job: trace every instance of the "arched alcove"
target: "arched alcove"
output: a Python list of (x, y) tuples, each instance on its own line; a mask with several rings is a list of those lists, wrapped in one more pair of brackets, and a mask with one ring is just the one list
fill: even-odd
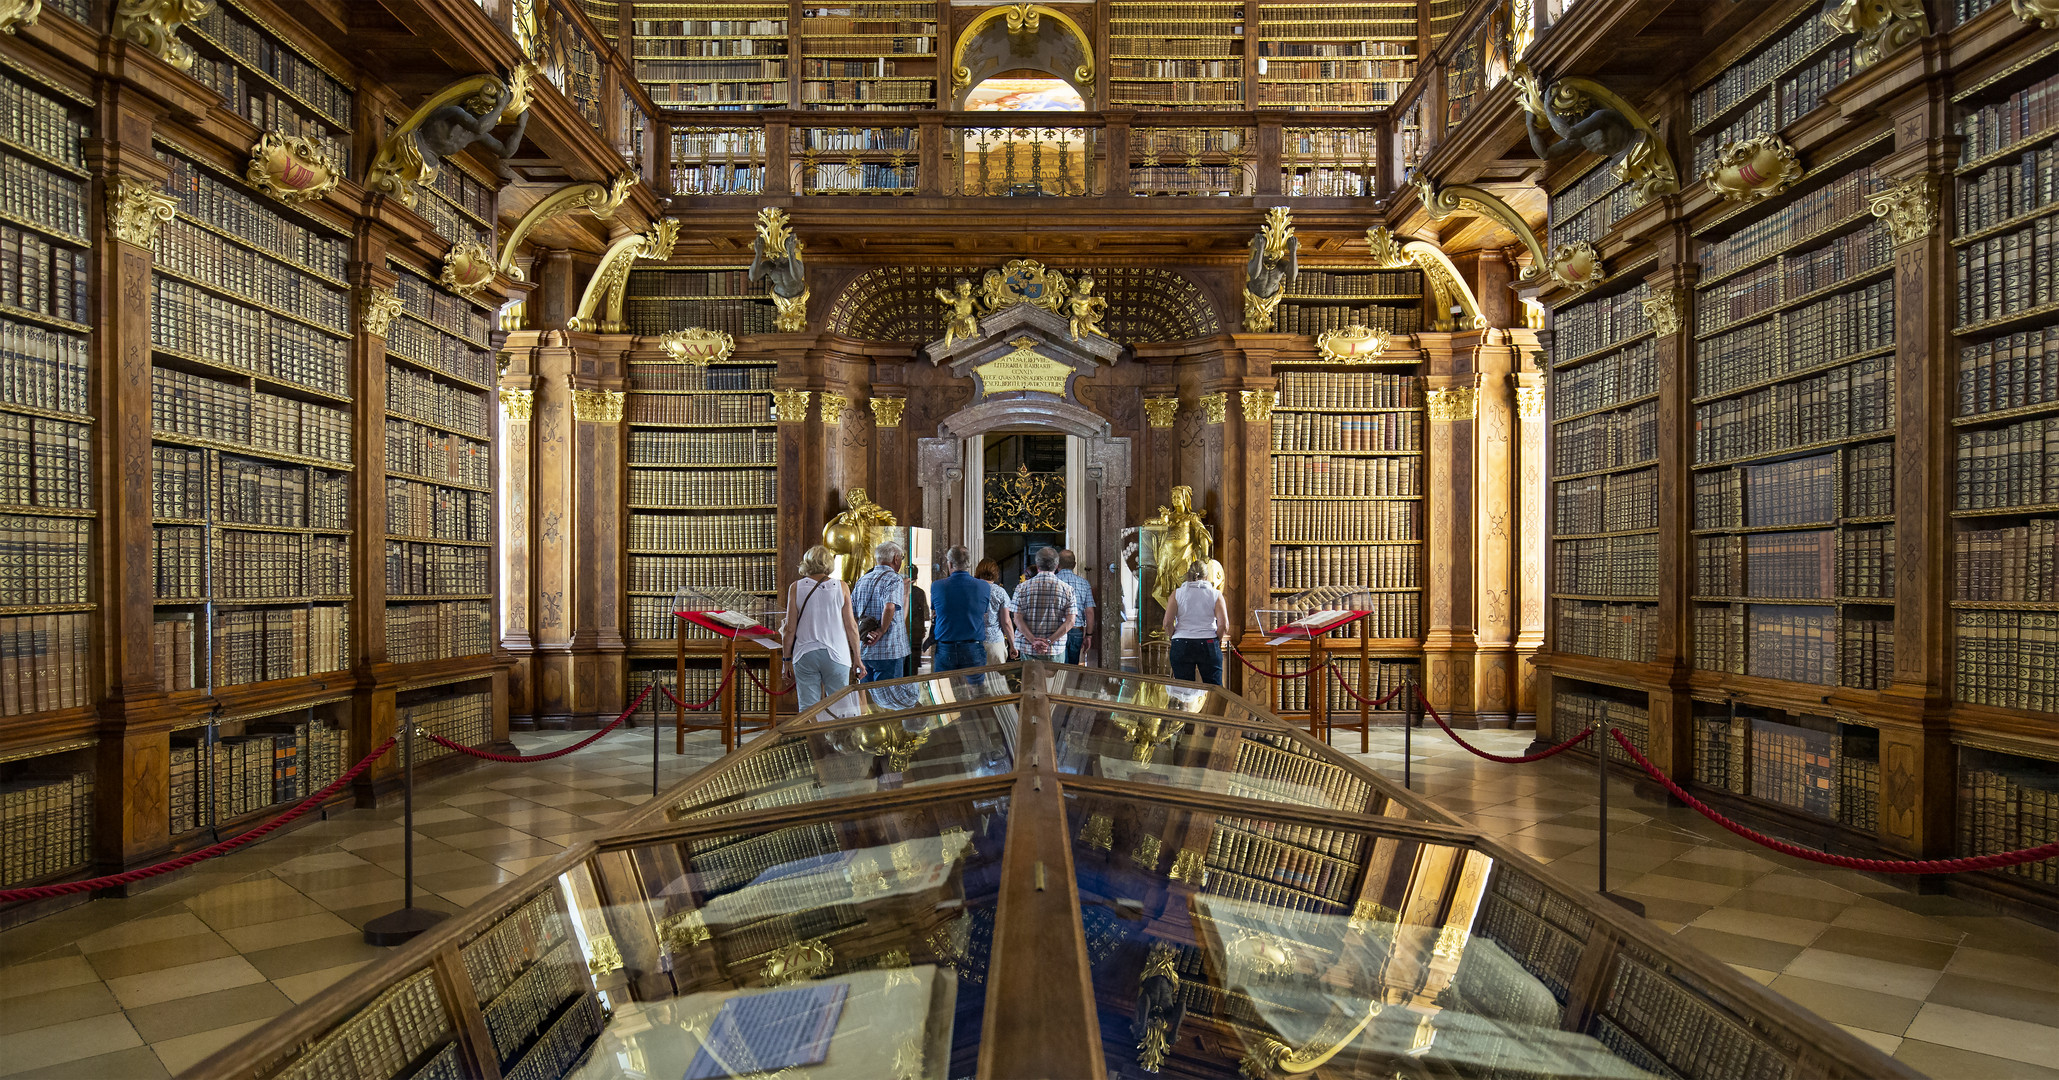
[(991, 7), (975, 19), (960, 36), (952, 56), (951, 106), (968, 109), (967, 98), (974, 88), (997, 76), (1044, 74), (1070, 84), (1089, 105), (1095, 98), (1093, 50), (1089, 36), (1074, 20), (1055, 9), (1037, 4)]

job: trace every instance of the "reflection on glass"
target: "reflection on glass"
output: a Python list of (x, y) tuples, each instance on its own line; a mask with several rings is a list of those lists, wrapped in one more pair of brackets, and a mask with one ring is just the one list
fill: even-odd
[(1512, 947), (1510, 905), (1548, 903), (1535, 880), (1502, 872), (1481, 852), (1358, 831), (1313, 829), (1089, 796), (1068, 795), (1068, 816), (1081, 906), (1109, 1073), (1221, 1077), (1313, 1073), (1320, 1076), (1437, 1077), (1507, 1075), (1604, 1078), (1641, 1078), (1652, 1073), (1596, 1036), (1560, 1030), (1563, 1002), (1535, 970), (1528, 939)]
[(929, 706), (946, 707), (986, 698), (1020, 693), (1021, 666), (1011, 664), (996, 671), (977, 673), (961, 671), (909, 681), (853, 684), (829, 698), (813, 716), (819, 722), (833, 722), (868, 714), (901, 711)]
[(1060, 704), (1054, 710), (1054, 729), (1058, 747), (1058, 768), (1068, 773), (1222, 793), (1271, 802), (1361, 812), (1380, 812), (1386, 801), (1375, 799), (1372, 786), (1343, 766), (1319, 756), (1321, 751), (1283, 732), (1234, 727), (1198, 719), (1184, 722), (1168, 717)]
[(1242, 719), (1253, 715), (1250, 710), (1221, 691), (1178, 685), (1100, 670), (1051, 668), (1045, 686), (1047, 694), (1134, 704), (1141, 707), (1173, 710), (1232, 719)]
[(807, 803), (885, 790), (1001, 774), (1013, 769), (1017, 710), (1011, 703), (830, 727), (810, 725), (776, 734), (771, 745), (733, 762), (667, 809), (668, 819), (676, 821)]
[(624, 856), (645, 899), (606, 912), (617, 933), (659, 942), (654, 970), (641, 972), (639, 1001), (620, 1000), (613, 1019), (575, 1077), (727, 1077), (794, 1070), (809, 1077), (938, 1079), (975, 1073), (1008, 805), (998, 797), (885, 814), (730, 834), (637, 849)]

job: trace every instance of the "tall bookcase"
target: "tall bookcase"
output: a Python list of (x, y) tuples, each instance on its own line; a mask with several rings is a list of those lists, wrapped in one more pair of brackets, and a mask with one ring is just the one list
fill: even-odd
[(1112, 107), (1175, 111), (1238, 108), (1244, 103), (1246, 5), (1241, 2), (1211, 2), (1191, 4), (1113, 0), (1108, 4), (1109, 84), (1108, 104)]
[(632, 4), (634, 74), (658, 106), (689, 109), (756, 110), (785, 107), (790, 103), (789, 30), (790, 7), (786, 4), (721, 0), (702, 3), (655, 3), (638, 0)]
[[(1326, 331), (1357, 325), (1387, 331), (1397, 336), (1417, 333), (1424, 329), (1422, 310), (1423, 291), (1421, 271), (1411, 269), (1372, 271), (1350, 269), (1302, 268), (1283, 298), (1277, 313), (1278, 332), (1315, 337)], [(1324, 137), (1338, 133), (1317, 132)]]
[(936, 108), (939, 64), (937, 5), (931, 0), (844, 0), (828, 6), (802, 6), (799, 30), (801, 55), (797, 107), (815, 110), (906, 110)]
[(1355, 4), (1259, 1), (1256, 25), (1258, 62), (1253, 106), (1294, 110), (1366, 110), (1391, 105), (1415, 75), (1419, 42), (1418, 5), (1412, 0)]
[(652, 338), (671, 331), (694, 327), (720, 331), (735, 336), (774, 332), (777, 314), (767, 285), (748, 282), (748, 265), (695, 267), (639, 267), (631, 272), (626, 288), (624, 317), (629, 333)]
[(234, 0), (224, 0), (186, 30), (184, 38), (195, 43), (197, 56), (189, 74), (222, 97), (228, 109), (258, 129), (314, 138), (322, 142), (349, 175), (354, 172), (351, 161), (355, 90), (299, 49), (266, 28), (263, 22)]

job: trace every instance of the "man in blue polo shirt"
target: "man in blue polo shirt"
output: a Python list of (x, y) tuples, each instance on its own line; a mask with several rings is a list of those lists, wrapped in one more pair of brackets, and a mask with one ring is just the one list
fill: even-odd
[(1091, 586), (1085, 577), (1076, 572), (1076, 555), (1070, 548), (1059, 551), (1059, 567), (1056, 576), (1070, 587), (1074, 597), (1073, 610), (1075, 627), (1068, 632), (1065, 650), (1067, 664), (1079, 664), (1083, 655), (1091, 655), (1096, 630), (1097, 614), (1095, 601)]
[(991, 585), (970, 573), (971, 561), (969, 548), (957, 544), (945, 552), (945, 567), (949, 575), (934, 584), (931, 593), (933, 606), (935, 646), (933, 671), (939, 673), (953, 669), (979, 667), (986, 663), (985, 626)]

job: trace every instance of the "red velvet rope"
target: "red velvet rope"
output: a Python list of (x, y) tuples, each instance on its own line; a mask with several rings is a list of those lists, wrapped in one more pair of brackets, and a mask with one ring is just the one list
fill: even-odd
[(1800, 859), (1843, 868), (1883, 874), (1924, 874), (1953, 873), (2004, 868), (2059, 857), (2059, 841), (2031, 848), (1971, 857), (1935, 860), (1885, 860), (1848, 857), (1821, 852), (1782, 841), (1751, 829), (1727, 818), (1688, 793), (1669, 777), (1650, 763), (1620, 731), (1611, 729), (1610, 733), (1636, 763), (1677, 798), (1716, 824), (1737, 835), (1765, 847)]
[(702, 711), (711, 707), (721, 695), (734, 675), (736, 664), (725, 674), (723, 679), (709, 696), (700, 702), (691, 704), (685, 702), (671, 689), (660, 684), (652, 683), (675, 705), (690, 711)]
[(347, 772), (279, 816), (236, 837), (155, 865), (108, 876), (50, 885), (0, 891), (0, 903), (43, 899), (130, 884), (186, 867), (229, 852), (255, 841), (304, 815), (357, 778), (396, 744), (396, 738), (388, 738)]
[(763, 681), (759, 680), (754, 671), (750, 667), (738, 664), (743, 667), (745, 673), (760, 690), (771, 696), (784, 696), (793, 692), (797, 685), (797, 681), (790, 681), (785, 689), (776, 692), (771, 690)]
[(1583, 730), (1580, 734), (1555, 745), (1534, 753), (1518, 756), (1509, 756), (1494, 754), (1470, 745), (1454, 731), (1418, 689), (1416, 696), (1428, 714), (1449, 737), (1462, 748), (1479, 757), (1504, 764), (1521, 764), (1546, 759), (1564, 751), (1585, 740), (1592, 734), (1592, 728)]
[(589, 746), (621, 725), (635, 712), (658, 684), (654, 683), (647, 686), (628, 707), (613, 721), (590, 736), (579, 742), (552, 752), (530, 755), (508, 755), (477, 749), (425, 730), (420, 733), (432, 742), (471, 757), (503, 763), (531, 763), (551, 760), (565, 756)]
[(1246, 667), (1256, 673), (1273, 679), (1290, 680), (1303, 678), (1321, 671), (1330, 666), (1332, 661), (1326, 659), (1323, 665), (1292, 674), (1283, 674), (1265, 669), (1258, 666), (1248, 659), (1238, 650), (1233, 647), (1229, 651)]
[(1370, 700), (1356, 691), (1344, 677), (1341, 671), (1333, 664), (1330, 669), (1340, 685), (1356, 700), (1372, 709), (1378, 709), (1390, 702), (1401, 692), (1406, 683), (1396, 687), (1385, 696), (1377, 700)]

